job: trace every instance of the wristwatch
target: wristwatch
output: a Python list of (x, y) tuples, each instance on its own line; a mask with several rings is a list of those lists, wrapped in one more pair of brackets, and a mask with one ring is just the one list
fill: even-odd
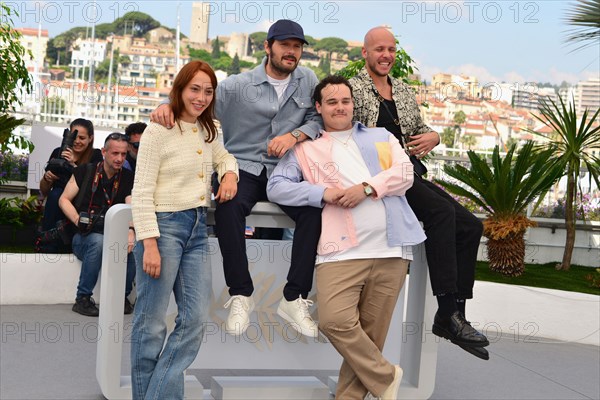
[(292, 136), (296, 139), (296, 142), (299, 142), (300, 137), (302, 133), (300, 130), (296, 129), (295, 129), (290, 132)]
[(364, 188), (364, 192), (367, 197), (371, 196), (374, 192), (372, 186), (365, 182), (362, 182), (363, 188)]

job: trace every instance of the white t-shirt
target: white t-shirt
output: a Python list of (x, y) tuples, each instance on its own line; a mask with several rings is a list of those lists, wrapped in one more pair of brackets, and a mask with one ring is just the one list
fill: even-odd
[[(354, 222), (359, 245), (346, 250), (325, 255), (317, 255), (316, 263), (330, 262), (355, 259), (386, 258), (398, 257), (407, 258), (410, 253), (401, 247), (389, 247), (387, 241), (386, 214), (383, 202), (369, 197), (364, 200), (357, 206), (350, 209)], [(339, 180), (342, 187), (346, 188), (365, 182), (371, 178), (370, 174), (358, 147), (352, 136), (352, 130), (337, 132), (331, 132), (332, 142), (332, 154), (333, 168), (331, 178)]]
[(291, 75), (288, 75), (288, 77), (282, 80), (278, 80), (273, 78), (268, 75), (267, 74), (267, 79), (269, 83), (273, 86), (276, 92), (278, 97), (278, 101), (281, 102), (282, 97), (284, 93), (288, 86), (291, 79)]

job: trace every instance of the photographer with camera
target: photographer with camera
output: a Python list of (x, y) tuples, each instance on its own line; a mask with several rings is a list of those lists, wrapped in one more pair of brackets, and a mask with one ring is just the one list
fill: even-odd
[[(40, 192), (46, 198), (46, 202), (42, 222), (42, 231), (47, 231), (56, 227), (58, 221), (66, 219), (58, 205), (58, 201), (76, 166), (91, 163), (97, 163), (103, 160), (101, 150), (93, 148), (94, 134), (94, 128), (91, 121), (79, 118), (71, 122), (69, 129), (65, 129), (61, 146), (54, 149), (50, 156), (45, 172), (40, 182)], [(49, 252), (70, 251), (66, 248), (62, 248), (57, 244), (52, 245), (46, 244), (43, 252)]]
[[(80, 230), (75, 235), (72, 242), (73, 252), (82, 262), (82, 266), (77, 290), (76, 301), (71, 310), (85, 316), (99, 316), (99, 311), (94, 301), (91, 297), (98, 278), (102, 263), (103, 234), (104, 230), (104, 215), (113, 204), (130, 203), (133, 184), (133, 173), (129, 170), (122, 168), (126, 158), (128, 146), (127, 136), (120, 133), (112, 133), (106, 138), (102, 153), (104, 160), (96, 164), (87, 164), (75, 170), (59, 200), (59, 205), (66, 216)], [(125, 293), (125, 313), (129, 314), (133, 311), (133, 307), (127, 298), (132, 289), (132, 285), (135, 274), (135, 265), (133, 261), (133, 257), (129, 256), (135, 237), (135, 229), (130, 226), (127, 253), (127, 273)], [(80, 191), (84, 191), (78, 208), (73, 204)]]

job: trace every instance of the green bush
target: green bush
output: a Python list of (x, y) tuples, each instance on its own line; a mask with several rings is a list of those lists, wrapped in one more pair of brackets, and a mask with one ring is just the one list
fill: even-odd
[(31, 196), (25, 200), (17, 197), (0, 199), (0, 225), (10, 225), (16, 227), (20, 227), (35, 223), (39, 223), (42, 217), (41, 205), (36, 196)]

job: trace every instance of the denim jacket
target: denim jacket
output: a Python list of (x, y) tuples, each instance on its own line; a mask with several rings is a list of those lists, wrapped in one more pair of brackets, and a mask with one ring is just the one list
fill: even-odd
[(219, 84), (217, 88), (215, 110), (216, 117), (221, 123), (225, 147), (238, 161), (240, 169), (258, 176), (266, 166), (269, 176), (279, 159), (267, 155), (267, 145), (270, 140), (298, 128), (311, 138), (315, 138), (319, 131), (321, 118), (316, 112), (312, 102), (313, 91), (318, 81), (313, 71), (307, 68), (298, 66), (291, 74), (289, 84), (281, 101), (279, 101), (275, 90), (266, 78), (266, 57), (262, 63), (253, 70), (229, 77)]

